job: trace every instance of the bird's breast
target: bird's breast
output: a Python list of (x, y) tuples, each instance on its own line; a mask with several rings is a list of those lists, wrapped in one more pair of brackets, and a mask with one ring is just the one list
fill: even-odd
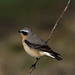
[(37, 58), (43, 56), (42, 52), (39, 50), (34, 49), (30, 48), (24, 41), (23, 45), (26, 52), (30, 55)]

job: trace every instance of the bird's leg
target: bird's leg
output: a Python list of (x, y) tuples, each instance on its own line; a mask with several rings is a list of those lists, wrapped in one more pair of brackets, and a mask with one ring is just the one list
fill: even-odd
[(32, 67), (36, 68), (36, 65), (40, 58), (36, 58), (36, 62), (35, 60), (34, 64), (31, 65), (30, 70)]
[(40, 58), (36, 58), (36, 60), (32, 66), (31, 66), (28, 74), (31, 75), (31, 74), (36, 67), (36, 65)]

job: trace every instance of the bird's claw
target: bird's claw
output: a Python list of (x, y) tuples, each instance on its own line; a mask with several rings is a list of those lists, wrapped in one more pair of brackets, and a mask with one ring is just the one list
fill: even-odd
[(35, 66), (37, 65), (33, 64), (30, 68), (31, 70), (32, 67), (37, 68)]

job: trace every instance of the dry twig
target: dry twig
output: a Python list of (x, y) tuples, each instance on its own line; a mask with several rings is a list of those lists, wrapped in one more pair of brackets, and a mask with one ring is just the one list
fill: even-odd
[(57, 20), (49, 36), (46, 42), (47, 44), (50, 39), (55, 29), (58, 24), (59, 20), (60, 20), (67, 9), (70, 3), (70, 0), (68, 0), (68, 2), (64, 10)]
[(30, 70), (28, 74), (31, 75), (31, 74), (36, 67), (36, 65), (40, 58), (36, 58), (36, 60), (32, 66), (31, 65)]
[[(57, 20), (49, 36), (46, 42), (47, 44), (50, 39), (57, 25), (59, 21), (60, 20), (67, 9), (70, 3), (70, 0), (68, 0), (68, 2), (65, 8), (62, 13)], [(28, 74), (31, 75), (31, 74), (36, 67), (36, 65), (39, 60), (38, 58), (37, 58), (33, 65), (30, 67), (30, 70)]]

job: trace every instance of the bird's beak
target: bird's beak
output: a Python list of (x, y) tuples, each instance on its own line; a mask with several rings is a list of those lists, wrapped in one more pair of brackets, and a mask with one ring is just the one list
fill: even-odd
[(21, 31), (17, 31), (20, 33), (21, 33)]

